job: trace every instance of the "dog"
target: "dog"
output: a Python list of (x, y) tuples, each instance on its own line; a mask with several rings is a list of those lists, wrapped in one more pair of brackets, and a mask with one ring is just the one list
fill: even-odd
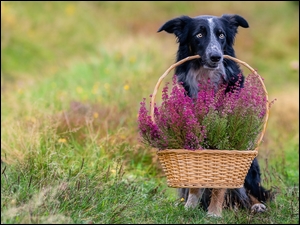
[[(230, 91), (239, 78), (240, 87), (243, 87), (244, 81), (244, 77), (238, 64), (231, 60), (222, 57), (225, 55), (235, 57), (235, 51), (233, 47), (236, 35), (239, 27), (248, 28), (249, 26), (247, 21), (239, 15), (233, 14), (225, 14), (220, 17), (208, 15), (199, 16), (192, 18), (188, 16), (183, 16), (172, 19), (168, 21), (159, 28), (158, 32), (164, 31), (175, 35), (179, 44), (176, 61), (177, 62), (189, 56), (197, 55), (201, 58), (188, 61), (176, 67), (175, 72), (177, 80), (185, 89), (190, 97), (196, 98), (199, 90), (199, 82), (210, 85), (217, 91), (221, 85), (226, 85), (226, 92)], [(263, 212), (267, 210), (265, 204), (271, 197), (271, 192), (261, 186), (261, 174), (259, 165), (256, 157), (252, 163), (244, 181), (244, 187), (235, 189), (181, 188), (178, 189), (179, 197), (185, 199), (185, 208), (194, 208), (200, 206), (206, 210), (210, 216), (221, 217), (222, 209), (227, 207), (235, 209), (239, 207), (243, 207), (254, 212)], [(209, 78), (210, 82), (207, 82)]]

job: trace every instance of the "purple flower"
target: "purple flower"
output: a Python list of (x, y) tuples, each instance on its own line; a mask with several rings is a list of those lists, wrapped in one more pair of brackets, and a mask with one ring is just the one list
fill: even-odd
[(241, 75), (240, 78), (229, 92), (225, 93), (226, 85), (221, 86), (217, 92), (214, 91), (212, 85), (209, 85), (210, 79), (206, 85), (199, 84), (199, 91), (196, 99), (190, 98), (182, 86), (176, 82), (176, 76), (173, 77), (172, 89), (169, 94), (168, 82), (162, 90), (162, 102), (161, 106), (154, 106), (154, 118), (155, 122), (152, 121), (145, 104), (145, 97), (142, 102), (139, 109), (138, 124), (139, 132), (143, 142), (159, 149), (190, 149), (190, 150), (207, 148), (218, 149), (254, 149), (257, 135), (261, 132), (266, 112), (266, 98), (263, 87), (256, 75), (252, 74), (247, 76), (243, 89), (240, 87)]

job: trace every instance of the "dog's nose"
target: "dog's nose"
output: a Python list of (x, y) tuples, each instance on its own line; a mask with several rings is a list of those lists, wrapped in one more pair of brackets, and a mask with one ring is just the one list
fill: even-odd
[(220, 61), (221, 57), (220, 55), (212, 55), (211, 57), (210, 55), (210, 60), (215, 63)]

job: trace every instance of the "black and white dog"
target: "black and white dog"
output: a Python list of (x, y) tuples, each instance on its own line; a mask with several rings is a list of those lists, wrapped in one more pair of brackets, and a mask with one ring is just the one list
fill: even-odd
[[(189, 96), (194, 98), (197, 97), (199, 82), (208, 84), (208, 77), (211, 81), (209, 84), (213, 86), (216, 92), (222, 83), (227, 85), (226, 92), (239, 80), (238, 74), (242, 74), (238, 64), (231, 60), (222, 58), (224, 54), (235, 57), (235, 52), (233, 46), (238, 27), (249, 28), (248, 22), (242, 17), (238, 15), (230, 15), (226, 14), (219, 17), (206, 15), (192, 18), (187, 16), (182, 16), (171, 20), (165, 23), (157, 32), (164, 31), (175, 34), (179, 46), (177, 54), (177, 62), (189, 56), (198, 55), (202, 58), (192, 60), (178, 66), (175, 71), (178, 82), (182, 83)], [(260, 169), (256, 158), (255, 158), (246, 177), (243, 188), (235, 189), (202, 189), (192, 188), (194, 189), (183, 188), (179, 189), (179, 195), (186, 200), (185, 208), (200, 206), (207, 210), (209, 215), (217, 216), (221, 216), (222, 208), (227, 207), (235, 208), (239, 206), (250, 209), (255, 212), (262, 212), (266, 210), (264, 203), (271, 198), (270, 192), (261, 186)], [(243, 88), (244, 76), (240, 82)]]

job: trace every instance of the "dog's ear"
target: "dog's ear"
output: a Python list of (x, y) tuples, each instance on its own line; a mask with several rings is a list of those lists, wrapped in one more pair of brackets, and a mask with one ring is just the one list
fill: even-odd
[(238, 26), (240, 26), (244, 28), (248, 28), (249, 27), (248, 23), (244, 18), (240, 16), (235, 14), (236, 15), (232, 14), (234, 15), (229, 14), (226, 14), (222, 15), (221, 19), (224, 20), (229, 23), (230, 28), (236, 29), (234, 30), (237, 31)]
[(227, 42), (230, 46), (233, 45), (236, 33), (239, 26), (243, 27), (244, 28), (248, 28), (249, 26), (247, 21), (242, 17), (238, 15), (234, 14), (225, 14), (220, 17), (220, 18), (224, 23), (227, 28), (228, 26), (227, 39), (226, 37)]
[(187, 33), (183, 31), (186, 29), (186, 25), (193, 19), (187, 16), (180, 16), (182, 17), (175, 18), (165, 23), (157, 32), (165, 31), (169, 33), (173, 33), (177, 37), (179, 42), (183, 42), (184, 40), (184, 35), (182, 34)]

